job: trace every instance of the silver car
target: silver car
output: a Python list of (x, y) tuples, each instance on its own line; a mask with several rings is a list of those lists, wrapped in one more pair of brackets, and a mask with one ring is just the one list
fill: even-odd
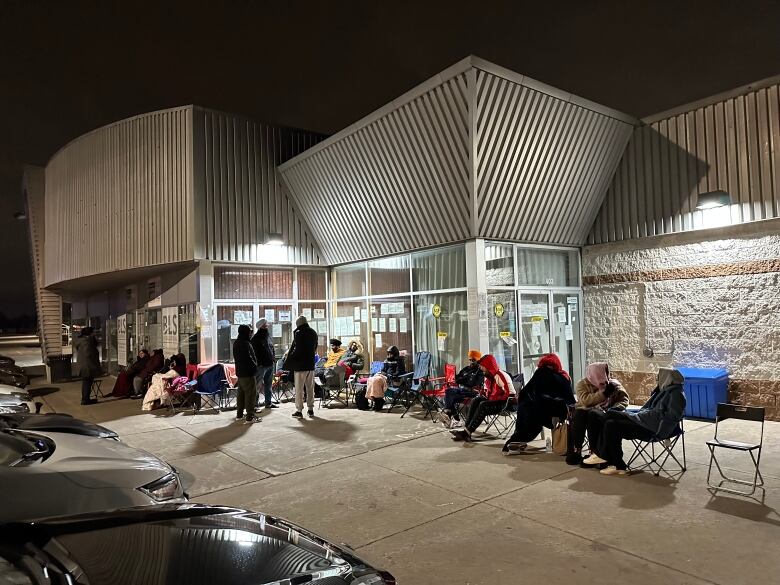
[(69, 433), (6, 428), (0, 431), (0, 483), (3, 487), (3, 496), (0, 500), (0, 522), (29, 520), (62, 515), (113, 510), (134, 506), (187, 502), (187, 498), (175, 469), (148, 452), (131, 447), (117, 440)]

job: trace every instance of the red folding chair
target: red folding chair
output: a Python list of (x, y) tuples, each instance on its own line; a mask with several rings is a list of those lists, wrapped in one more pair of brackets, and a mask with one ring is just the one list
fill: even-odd
[(456, 365), (448, 363), (444, 366), (445, 376), (429, 379), (432, 388), (421, 391), (425, 399), (425, 404), (426, 412), (424, 418), (433, 414), (434, 409), (438, 410), (443, 408), (446, 389), (458, 386), (455, 380), (456, 372)]

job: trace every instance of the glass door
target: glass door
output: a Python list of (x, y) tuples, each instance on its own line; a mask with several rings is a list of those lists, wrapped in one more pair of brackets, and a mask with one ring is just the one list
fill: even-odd
[[(277, 359), (281, 359), (283, 355), (289, 348), (292, 342), (294, 323), (298, 316), (293, 313), (293, 308), (291, 304), (259, 304), (257, 307), (257, 318), (265, 318), (274, 343), (275, 352)], [(252, 324), (253, 331), (257, 328)]]
[(217, 319), (217, 360), (220, 362), (233, 362), (232, 347), (233, 341), (238, 337), (238, 327), (241, 325), (247, 325), (254, 330), (253, 323), (253, 305), (219, 305), (216, 307)]
[(572, 380), (576, 380), (583, 370), (582, 365), (582, 354), (583, 346), (580, 333), (581, 305), (581, 297), (579, 292), (553, 292), (553, 321), (554, 351), (559, 357), (563, 366), (571, 376)]
[(500, 368), (513, 375), (520, 372), (518, 353), (518, 342), (516, 300), (515, 291), (489, 291), (487, 296), (488, 302), (488, 321), (490, 345), (490, 352), (496, 359)]
[(550, 321), (550, 292), (520, 292), (520, 329), (521, 337), (520, 342), (522, 371), (527, 382), (535, 371), (536, 364), (541, 356), (551, 351)]

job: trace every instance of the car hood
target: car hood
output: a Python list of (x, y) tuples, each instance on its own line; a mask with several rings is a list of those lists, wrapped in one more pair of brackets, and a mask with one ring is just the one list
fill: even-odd
[[(64, 414), (56, 413), (48, 413), (46, 414), (32, 414), (0, 415), (0, 425), (4, 422), (13, 428), (42, 432), (54, 432), (74, 434), (105, 438), (118, 438), (117, 433), (105, 427)], [(0, 396), (0, 408), (4, 400), (13, 398), (9, 396)]]
[(14, 395), (19, 397), (23, 400), (28, 401), (33, 400), (28, 392), (17, 387), (12, 385), (4, 384), (0, 383), (0, 395)]
[(49, 437), (55, 444), (55, 450), (47, 459), (29, 467), (63, 474), (69, 479), (82, 487), (95, 489), (111, 487), (136, 488), (160, 478), (174, 471), (170, 465), (144, 450), (134, 448), (115, 440), (66, 433), (33, 431), (23, 431), (28, 434)]
[(5, 414), (13, 414), (11, 413), (25, 414), (30, 412), (30, 406), (27, 401), (23, 400), (17, 396), (4, 394), (0, 394), (0, 415)]

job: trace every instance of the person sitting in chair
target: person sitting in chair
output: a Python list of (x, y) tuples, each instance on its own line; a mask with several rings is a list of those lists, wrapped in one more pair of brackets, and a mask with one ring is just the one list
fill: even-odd
[(589, 466), (607, 465), (600, 473), (607, 475), (624, 475), (628, 473), (626, 464), (623, 459), (622, 444), (623, 439), (636, 439), (648, 441), (656, 438), (665, 439), (672, 436), (684, 416), (686, 397), (683, 390), (684, 377), (678, 370), (667, 368), (660, 368), (657, 375), (657, 385), (650, 398), (638, 412), (608, 411), (598, 444), (583, 464)]
[(404, 361), (400, 354), (399, 348), (393, 345), (388, 348), (387, 353), (387, 357), (380, 372), (368, 378), (366, 387), (365, 400), (359, 400), (356, 395), (356, 402), (363, 411), (368, 409), (366, 403), (368, 398), (373, 399), (373, 410), (378, 412), (381, 411), (384, 405), (384, 395), (389, 383), (406, 372)]
[(329, 340), (330, 348), (326, 359), (315, 367), (315, 383), (324, 386), (329, 378), (333, 378), (333, 370), (339, 363), (347, 351), (342, 346), (342, 342), (337, 339), (333, 338)]
[(562, 367), (560, 360), (556, 354), (546, 354), (540, 358), (533, 376), (518, 395), (517, 417), (515, 431), (503, 447), (502, 454), (507, 455), (523, 451), (527, 447), (527, 442), (532, 440), (546, 427), (552, 429), (552, 418), (556, 417), (562, 420), (567, 418), (569, 408), (574, 406), (575, 402), (569, 375)]
[(488, 415), (499, 413), (505, 407), (507, 400), (514, 389), (511, 377), (508, 373), (500, 369), (494, 356), (487, 354), (479, 359), (478, 364), (484, 375), (484, 384), (481, 394), (472, 399), (466, 419), (464, 427), (457, 427), (450, 430), (454, 440), (470, 441), (472, 435)]
[(364, 348), (361, 342), (357, 339), (352, 339), (349, 343), (346, 351), (342, 356), (339, 365), (344, 366), (347, 370), (346, 375), (348, 376), (360, 372), (364, 366)]
[(471, 349), (468, 353), (468, 364), (456, 374), (455, 380), (458, 385), (454, 387), (445, 388), (445, 408), (437, 415), (438, 421), (448, 428), (452, 425), (452, 420), (460, 421), (458, 405), (467, 399), (477, 397), (484, 384), (485, 376), (478, 363), (482, 356), (481, 352)]
[(144, 384), (151, 379), (152, 375), (159, 372), (163, 369), (165, 360), (162, 349), (155, 349), (149, 359), (141, 370), (133, 379), (133, 391), (132, 398), (141, 398), (144, 391)]
[(629, 404), (629, 395), (617, 379), (611, 378), (607, 362), (595, 362), (587, 366), (585, 378), (579, 381), (576, 386), (577, 404), (571, 422), (571, 445), (566, 457), (567, 465), (579, 465), (583, 459), (581, 453), (585, 437), (587, 433), (591, 448), (599, 443), (600, 436), (607, 410), (625, 410)]

